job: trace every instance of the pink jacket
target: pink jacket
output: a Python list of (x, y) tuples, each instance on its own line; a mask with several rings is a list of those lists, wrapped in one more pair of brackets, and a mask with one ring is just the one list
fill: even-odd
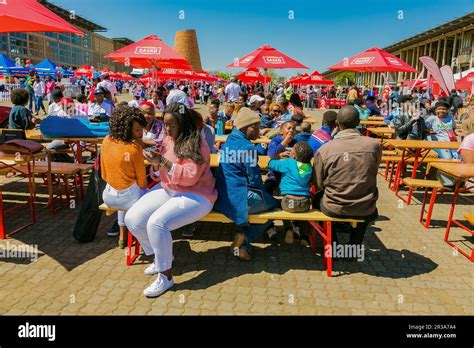
[(215, 180), (210, 169), (210, 151), (206, 141), (202, 138), (200, 150), (205, 162), (200, 165), (189, 159), (178, 159), (174, 153), (174, 141), (169, 135), (164, 137), (161, 149), (161, 153), (165, 158), (173, 163), (175, 168), (171, 175), (164, 169), (160, 167), (160, 173), (161, 183), (163, 187), (172, 191), (193, 193), (208, 199), (213, 205), (217, 198), (217, 191), (215, 187)]

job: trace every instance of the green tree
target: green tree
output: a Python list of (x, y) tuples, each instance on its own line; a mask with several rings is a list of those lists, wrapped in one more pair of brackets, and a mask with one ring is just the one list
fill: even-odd
[(212, 75), (216, 75), (220, 77), (225, 80), (227, 80), (231, 78), (234, 74), (228, 72), (224, 72), (218, 71), (212, 70), (214, 71), (207, 71)]
[(335, 85), (345, 85), (343, 86), (349, 85), (353, 85), (355, 82), (355, 72), (347, 71), (343, 71), (338, 74), (335, 80)]

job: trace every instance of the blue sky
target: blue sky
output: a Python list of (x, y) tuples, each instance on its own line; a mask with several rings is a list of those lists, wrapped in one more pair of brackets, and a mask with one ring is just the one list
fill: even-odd
[[(321, 72), (342, 59), (374, 46), (384, 47), (473, 11), (474, 4), (473, 0), (437, 0), (361, 1), (277, 0), (269, 1), (255, 0), (251, 1), (225, 0), (214, 1), (198, 0), (50, 0), (55, 4), (74, 11), (79, 15), (107, 28), (106, 37), (126, 37), (137, 40), (154, 33), (172, 47), (175, 31), (194, 28), (197, 32), (203, 68), (209, 70), (239, 71), (225, 68), (236, 57), (240, 57), (265, 44), (269, 44), (309, 67), (308, 73), (316, 69)], [(288, 76), (295, 74), (295, 69), (279, 70), (278, 74)], [(180, 14), (185, 16), (180, 20)], [(294, 18), (289, 18), (292, 13)]]

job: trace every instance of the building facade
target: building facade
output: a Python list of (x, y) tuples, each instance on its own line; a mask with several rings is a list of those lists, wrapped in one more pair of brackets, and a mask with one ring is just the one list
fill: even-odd
[[(423, 67), (418, 58), (422, 56), (429, 56), (435, 60), (440, 67), (444, 65), (450, 65), (455, 74), (472, 68), (474, 64), (474, 12), (473, 12), (437, 27), (388, 46), (382, 49), (398, 57), (416, 69), (419, 73), (388, 73), (388, 80), (391, 82), (401, 82), (405, 79), (410, 80), (416, 79)], [(359, 83), (364, 84), (370, 83), (371, 73), (358, 73), (357, 76)], [(375, 76), (375, 85), (381, 85), (385, 82), (382, 74), (378, 73)], [(323, 75), (327, 78), (334, 79), (339, 72), (337, 71), (326, 71)], [(426, 68), (422, 77), (427, 78)]]
[(125, 38), (110, 39), (98, 33), (105, 32), (105, 28), (77, 15), (73, 12), (62, 8), (44, 0), (39, 0), (39, 2), (58, 15), (82, 31), (86, 35), (82, 36), (68, 33), (14, 33), (0, 34), (0, 52), (8, 56), (15, 61), (19, 61), (23, 66), (28, 58), (34, 65), (47, 58), (62, 66), (75, 68), (86, 64), (92, 66), (97, 70), (108, 68), (113, 71), (129, 71), (131, 67), (126, 67), (123, 65), (103, 57), (107, 54), (112, 52), (133, 42)]

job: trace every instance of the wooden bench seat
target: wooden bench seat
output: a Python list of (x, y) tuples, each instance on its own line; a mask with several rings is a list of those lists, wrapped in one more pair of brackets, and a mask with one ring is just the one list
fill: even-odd
[[(427, 163), (438, 162), (459, 163), (460, 161), (461, 160), (449, 159), (444, 159), (432, 157), (427, 157), (423, 160), (419, 159), (419, 163)], [(402, 157), (400, 156), (382, 156), (381, 161), (382, 162), (400, 162), (402, 161)], [(405, 162), (413, 162), (415, 161), (414, 157), (409, 158), (405, 159)]]
[[(326, 250), (332, 250), (332, 222), (343, 222), (350, 223), (353, 227), (359, 222), (363, 222), (363, 220), (351, 219), (344, 219), (332, 218), (317, 210), (313, 210), (303, 213), (292, 213), (279, 210), (249, 215), (249, 223), (262, 224), (270, 220), (292, 220), (307, 221), (312, 227), (311, 231), (309, 235), (312, 250), (316, 252), (316, 239), (318, 234), (322, 237), (323, 243), (323, 248), (324, 252), (322, 254), (324, 267), (326, 268), (327, 275), (331, 278), (332, 272), (332, 253)], [(128, 231), (127, 242), (126, 262), (130, 266), (140, 253), (140, 243)], [(231, 223), (232, 221), (222, 214), (214, 211), (212, 211), (200, 220), (202, 222), (210, 222)], [(105, 211), (106, 215), (110, 215), (119, 210), (110, 208), (105, 204), (101, 204), (98, 209)]]
[(407, 186), (415, 188), (420, 188), (418, 187), (427, 188), (431, 188), (442, 189), (443, 185), (437, 180), (432, 180), (418, 179), (408, 178), (408, 177), (402, 179), (402, 183)]
[(474, 226), (474, 214), (465, 214), (464, 217), (470, 224)]

